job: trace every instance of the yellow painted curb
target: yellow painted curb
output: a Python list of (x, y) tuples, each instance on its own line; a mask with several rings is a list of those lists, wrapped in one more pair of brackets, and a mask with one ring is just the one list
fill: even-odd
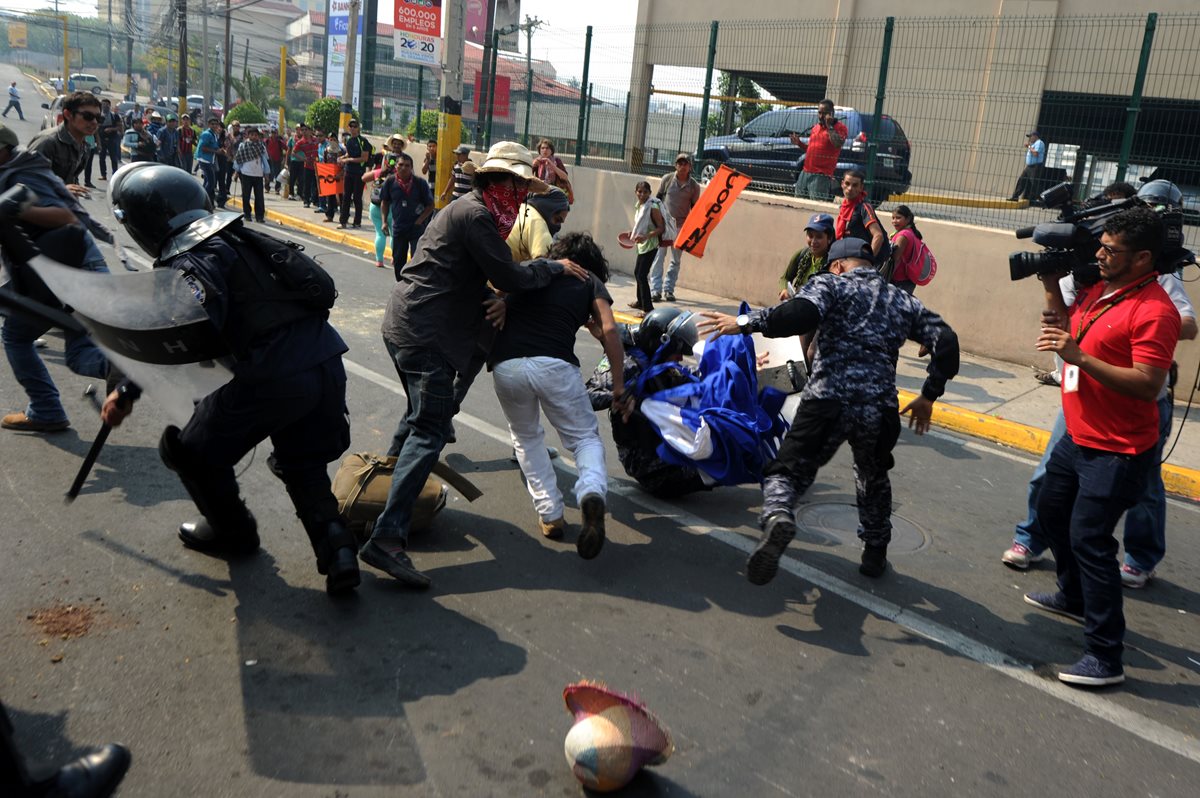
[[(1015, 448), (1040, 457), (1044, 452), (1050, 437), (1050, 432), (986, 414), (972, 411), (939, 402), (934, 405), (932, 423), (941, 427)], [(1196, 501), (1200, 501), (1200, 471), (1165, 463), (1162, 467), (1162, 476), (1167, 492)], [(917, 396), (913, 393), (901, 389), (898, 393), (901, 406), (905, 405)]]
[(935, 204), (973, 208), (998, 209), (1006, 209), (1010, 210), (1027, 208), (1029, 204), (1027, 200), (1011, 201), (1004, 199), (957, 197), (942, 195), (907, 192), (900, 195), (891, 195), (888, 200), (894, 202)]
[(613, 311), (613, 317), (618, 323), (631, 324), (635, 325), (640, 323), (641, 319), (639, 316), (621, 311)]
[[(332, 230), (320, 223), (309, 222), (282, 212), (266, 209), (266, 218), (283, 226), (300, 230), (310, 235), (339, 245), (360, 248), (369, 252), (373, 252), (374, 242), (368, 239), (362, 238), (359, 234), (335, 229)], [(391, 250), (389, 245), (385, 250), (385, 263), (391, 261)], [(240, 200), (231, 197), (227, 204), (231, 206), (240, 206)]]

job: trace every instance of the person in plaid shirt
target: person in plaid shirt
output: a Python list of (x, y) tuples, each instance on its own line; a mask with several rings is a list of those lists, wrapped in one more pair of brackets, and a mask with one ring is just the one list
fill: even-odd
[(255, 221), (265, 222), (264, 187), (264, 177), (268, 171), (266, 146), (262, 143), (261, 130), (251, 127), (247, 136), (237, 147), (234, 158), (235, 169), (240, 176), (243, 202), (243, 216), (246, 221), (251, 220), (251, 195), (253, 191), (254, 204), (253, 208)]

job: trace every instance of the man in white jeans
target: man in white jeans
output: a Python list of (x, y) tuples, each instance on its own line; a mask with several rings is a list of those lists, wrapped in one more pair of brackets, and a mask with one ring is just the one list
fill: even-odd
[(612, 299), (604, 285), (608, 277), (608, 266), (598, 246), (587, 233), (571, 233), (553, 246), (548, 258), (567, 258), (591, 272), (589, 281), (555, 279), (546, 287), (509, 296), (503, 326), (489, 357), (496, 393), (507, 421), (518, 461), (538, 516), (543, 537), (561, 539), (566, 529), (563, 499), (544, 440), (540, 411), (544, 412), (566, 448), (572, 452), (579, 472), (574, 491), (583, 517), (583, 527), (576, 542), (577, 551), (585, 560), (597, 556), (605, 540), (604, 522), (607, 481), (605, 449), (574, 351), (577, 330), (584, 325), (600, 340), (613, 367), (614, 401), (619, 408), (627, 405), (623, 377), (623, 350), (611, 309)]

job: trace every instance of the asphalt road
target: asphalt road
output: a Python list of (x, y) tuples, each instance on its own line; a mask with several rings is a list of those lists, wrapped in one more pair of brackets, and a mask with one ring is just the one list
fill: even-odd
[[(857, 575), (851, 467), (844, 453), (822, 472), (800, 511), (806, 524), (775, 582), (758, 589), (744, 579), (744, 558), (756, 540), (757, 489), (721, 489), (669, 505), (649, 498), (623, 476), (612, 449), (609, 539), (599, 559), (583, 562), (572, 544), (541, 539), (487, 373), (480, 376), (457, 422), (458, 442), (444, 454), (485, 491), (472, 505), (455, 494), (429, 533), (414, 541), (414, 561), (434, 578), (430, 592), (412, 592), (369, 568), (355, 597), (330, 601), (281, 485), (266, 469), (263, 446), (243, 463), (242, 492), (258, 518), (264, 546), (257, 557), (229, 562), (182, 549), (173, 530), (195, 510), (155, 450), (164, 419), (147, 400), (111, 438), (79, 500), (65, 507), (61, 498), (99, 425), (80, 379), (62, 366), (60, 338), (43, 350), (73, 421), (70, 432), (47, 436), (0, 432), (2, 695), (23, 748), (36, 763), (61, 762), (102, 741), (122, 740), (135, 752), (123, 796), (490, 796), (579, 795), (561, 748), (571, 722), (560, 698), (565, 684), (587, 677), (639, 695), (673, 732), (677, 749), (667, 764), (641, 775), (624, 794), (689, 796), (908, 795), (1193, 795), (1200, 778), (1200, 547), (1194, 506), (1169, 504), (1169, 557), (1149, 590), (1127, 594), (1127, 684), (1088, 694), (1059, 685), (1053, 671), (1080, 654), (1081, 628), (1023, 604), (1021, 591), (1052, 588), (1054, 571), (1043, 566), (1021, 575), (998, 563), (1023, 506), (1030, 459), (949, 435), (901, 436), (894, 475), (897, 534), (888, 574), (876, 581)], [(291, 233), (334, 274), (342, 294), (332, 319), (346, 339), (354, 451), (383, 451), (404, 406), (377, 330), (393, 276), (360, 256)], [(25, 401), (5, 368), (0, 384), (0, 408), (17, 410)], [(599, 359), (599, 347), (583, 333), (576, 348), (587, 370)], [(56, 613), (77, 621), (63, 634), (49, 634), (45, 620)], [(111, 222), (101, 189), (87, 206)], [(570, 493), (570, 464), (559, 459), (560, 484)]]

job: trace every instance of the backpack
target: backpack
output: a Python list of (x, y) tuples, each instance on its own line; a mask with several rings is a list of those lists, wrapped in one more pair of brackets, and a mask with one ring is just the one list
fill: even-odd
[(889, 282), (897, 282), (910, 281), (922, 286), (926, 285), (931, 282), (936, 273), (937, 267), (936, 259), (923, 240), (912, 234), (906, 238), (914, 248), (901, 273), (896, 273), (896, 269), (902, 266), (896, 262), (895, 253), (895, 243), (891, 245), (890, 257), (878, 268), (879, 273)]
[(927, 285), (936, 276), (937, 266), (936, 259), (923, 240), (917, 239), (917, 249), (908, 262), (906, 278), (921, 286)]
[(284, 241), (249, 228), (242, 226), (228, 234), (242, 246), (234, 247), (244, 256), (249, 255), (258, 262), (254, 266), (265, 266), (267, 277), (275, 283), (253, 298), (257, 300), (293, 302), (306, 310), (316, 313), (326, 313), (334, 306), (338, 293), (333, 278), (318, 262), (304, 252), (304, 247), (291, 241)]

